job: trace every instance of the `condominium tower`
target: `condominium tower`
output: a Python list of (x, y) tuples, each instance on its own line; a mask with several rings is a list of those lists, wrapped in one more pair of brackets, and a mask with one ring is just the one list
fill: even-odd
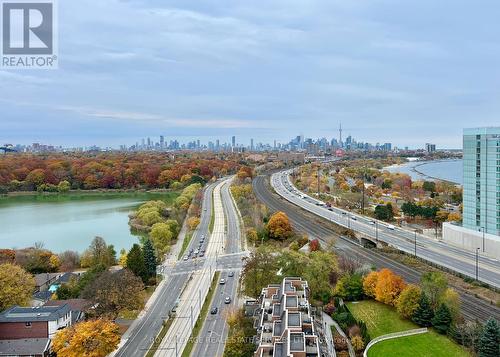
[(464, 129), (463, 142), (463, 173), (464, 177), (463, 192), (463, 227), (496, 235), (500, 235), (500, 127), (486, 127), (484, 128), (476, 128)]

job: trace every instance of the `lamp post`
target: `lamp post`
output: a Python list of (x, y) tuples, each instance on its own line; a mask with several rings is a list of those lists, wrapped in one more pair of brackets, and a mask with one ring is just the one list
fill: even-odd
[(376, 241), (378, 244), (378, 221), (375, 221), (376, 233)]
[(479, 252), (480, 248), (476, 248), (476, 269), (475, 273), (476, 277), (476, 281), (478, 281), (478, 262)]
[(414, 255), (416, 258), (417, 254), (417, 230), (415, 230), (414, 233)]
[(485, 226), (481, 227), (482, 233), (482, 251), (484, 254), (485, 250), (485, 227), (483, 227)]

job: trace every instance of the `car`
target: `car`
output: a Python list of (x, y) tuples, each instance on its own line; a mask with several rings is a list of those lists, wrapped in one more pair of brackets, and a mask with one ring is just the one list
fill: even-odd
[(201, 257), (205, 256), (204, 255), (204, 252), (200, 252), (198, 256)]
[(330, 206), (330, 208), (328, 208), (328, 210), (333, 212), (333, 210)]
[(217, 307), (213, 307), (210, 311), (211, 314), (214, 315), (218, 313), (218, 309)]
[(197, 248), (194, 252), (195, 256), (196, 255), (200, 252), (199, 251)]
[(370, 225), (375, 225), (375, 221), (371, 220), (369, 222)]
[(226, 304), (230, 304), (231, 302), (231, 298), (230, 297), (226, 297), (224, 300), (225, 305)]
[(355, 216), (351, 216), (351, 219), (355, 221), (357, 220), (357, 217)]
[(228, 273), (228, 277), (234, 277), (234, 271), (233, 273), (232, 271)]
[(185, 255), (183, 258), (184, 261), (187, 261), (189, 258), (189, 256)]
[(347, 215), (347, 213), (346, 212), (342, 212), (342, 215)]
[(223, 278), (221, 279), (220, 280), (220, 285), (224, 285), (226, 282), (227, 281)]
[(389, 225), (386, 227), (390, 230), (395, 230), (395, 226), (393, 225)]

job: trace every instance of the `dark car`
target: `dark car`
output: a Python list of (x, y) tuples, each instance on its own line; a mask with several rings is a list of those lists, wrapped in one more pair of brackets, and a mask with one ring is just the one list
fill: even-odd
[(234, 277), (234, 271), (233, 273), (232, 271), (228, 273), (228, 277)]
[(211, 314), (214, 315), (218, 313), (218, 309), (217, 307), (213, 307), (210, 311)]

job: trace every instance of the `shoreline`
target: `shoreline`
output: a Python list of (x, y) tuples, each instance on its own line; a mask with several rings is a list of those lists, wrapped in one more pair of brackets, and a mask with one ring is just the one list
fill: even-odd
[(13, 191), (6, 194), (0, 194), (0, 200), (4, 198), (18, 197), (35, 196), (54, 196), (77, 195), (87, 196), (95, 195), (128, 194), (136, 194), (134, 193), (142, 194), (146, 193), (157, 194), (179, 192), (179, 190), (167, 189), (151, 189), (153, 190), (139, 189), (96, 189), (92, 190), (70, 190), (67, 192), (48, 192), (26, 191)]
[(461, 159), (452, 158), (454, 159), (440, 159), (436, 160), (418, 161), (412, 161), (401, 164), (392, 165), (383, 168), (383, 170), (388, 170), (386, 169), (391, 168), (406, 167), (410, 171), (418, 175), (420, 179), (427, 179), (444, 182), (452, 184), (458, 186), (462, 186), (462, 184), (457, 182), (437, 177), (426, 174), (418, 169), (418, 167), (429, 164), (434, 163), (445, 162), (449, 162), (460, 161)]

